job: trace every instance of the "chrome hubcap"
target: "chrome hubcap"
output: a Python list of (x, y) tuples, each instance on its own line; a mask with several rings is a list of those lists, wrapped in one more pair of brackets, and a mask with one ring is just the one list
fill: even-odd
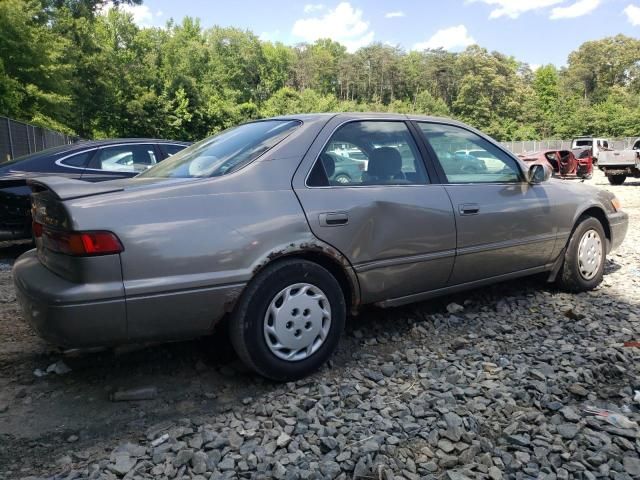
[(323, 291), (313, 285), (305, 283), (299, 283), (286, 287), (274, 297), (267, 310), (264, 319), (264, 335), (267, 345), (273, 354), (279, 358), (288, 361), (298, 361), (306, 359), (317, 351), (321, 347), (328, 335), (331, 325), (331, 313), (329, 301)]
[(580, 273), (584, 279), (589, 280), (595, 277), (599, 270), (602, 260), (602, 242), (599, 234), (596, 230), (590, 229), (581, 238), (578, 249), (578, 260)]

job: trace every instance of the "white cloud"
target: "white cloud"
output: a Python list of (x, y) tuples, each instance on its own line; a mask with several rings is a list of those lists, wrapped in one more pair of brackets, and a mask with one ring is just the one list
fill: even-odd
[(600, 4), (602, 0), (579, 0), (574, 3), (565, 7), (556, 7), (552, 9), (550, 17), (551, 20), (570, 18), (577, 18), (588, 14), (595, 10)]
[(467, 0), (469, 3), (478, 2), (478, 1), (494, 7), (489, 16), (490, 19), (499, 18), (505, 16), (513, 19), (517, 18), (522, 14), (527, 12), (550, 7), (563, 2), (565, 0)]
[(262, 32), (259, 36), (259, 37), (262, 41), (266, 41), (275, 42), (279, 40), (281, 36), (281, 31), (279, 30), (273, 30), (275, 31), (267, 32)]
[(156, 12), (155, 15), (157, 17), (163, 16), (164, 14), (165, 13), (161, 10), (160, 10)]
[(304, 7), (304, 13), (310, 13), (323, 10), (325, 8), (324, 4), (306, 4)]
[(630, 3), (624, 10), (628, 20), (633, 26), (640, 26), (640, 7), (636, 6)]
[[(137, 5), (121, 4), (117, 8), (126, 13), (130, 14), (132, 17), (134, 22), (140, 27), (149, 27), (153, 25), (154, 14), (147, 5)], [(100, 14), (105, 14), (112, 9), (115, 8), (112, 2), (107, 2), (100, 10)], [(158, 11), (155, 16), (161, 16), (164, 12)]]
[(387, 18), (391, 18), (404, 17), (405, 15), (406, 14), (402, 11), (393, 11), (385, 14), (386, 19)]
[(348, 51), (352, 52), (371, 43), (374, 37), (374, 32), (369, 29), (369, 22), (362, 19), (362, 10), (353, 8), (349, 2), (342, 2), (334, 9), (329, 11), (321, 17), (306, 18), (297, 20), (293, 26), (292, 33), (295, 37), (311, 42), (321, 38), (330, 38), (341, 43), (346, 47)]
[(442, 48), (446, 50), (450, 50), (460, 48), (464, 48), (475, 43), (474, 39), (468, 32), (466, 26), (461, 25), (460, 25), (442, 29), (438, 31), (426, 41), (415, 44), (412, 49), (416, 50), (435, 49)]

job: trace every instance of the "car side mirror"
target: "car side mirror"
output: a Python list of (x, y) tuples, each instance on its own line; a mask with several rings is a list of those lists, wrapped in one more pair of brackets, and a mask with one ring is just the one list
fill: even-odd
[(537, 184), (548, 181), (551, 176), (551, 170), (548, 166), (540, 164), (535, 164), (530, 167), (529, 172), (529, 183), (533, 184)]

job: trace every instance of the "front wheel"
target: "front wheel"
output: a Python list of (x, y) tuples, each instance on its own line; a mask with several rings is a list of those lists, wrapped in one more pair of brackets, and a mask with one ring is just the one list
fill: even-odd
[(335, 177), (335, 181), (340, 184), (348, 184), (351, 182), (351, 178), (348, 175), (344, 174), (340, 174)]
[(614, 175), (609, 175), (607, 176), (608, 180), (611, 185), (619, 185), (623, 184), (627, 177), (627, 175), (623, 174), (618, 174)]
[(606, 238), (602, 224), (595, 217), (582, 217), (572, 234), (565, 252), (564, 262), (558, 277), (558, 284), (560, 288), (570, 292), (581, 292), (591, 290), (598, 286), (602, 281), (606, 254)]
[(263, 376), (278, 381), (292, 381), (303, 377), (318, 369), (329, 358), (336, 348), (346, 320), (346, 304), (340, 285), (330, 272), (318, 264), (300, 259), (293, 259), (278, 262), (266, 268), (251, 282), (239, 303), (230, 322), (230, 334), (232, 343), (241, 360), (249, 367)]

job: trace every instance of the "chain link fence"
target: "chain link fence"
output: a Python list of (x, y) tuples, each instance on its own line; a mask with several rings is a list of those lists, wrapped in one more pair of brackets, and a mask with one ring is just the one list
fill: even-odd
[(70, 136), (65, 134), (0, 116), (0, 164), (6, 161), (25, 155), (37, 152), (51, 147), (74, 143), (80, 139), (74, 136)]
[[(551, 140), (514, 141), (508, 142), (501, 142), (501, 144), (512, 152), (516, 154), (527, 152), (532, 152), (544, 150), (571, 150), (572, 140)], [(630, 149), (638, 137), (625, 137), (627, 138), (609, 139), (609, 148), (619, 150)]]

